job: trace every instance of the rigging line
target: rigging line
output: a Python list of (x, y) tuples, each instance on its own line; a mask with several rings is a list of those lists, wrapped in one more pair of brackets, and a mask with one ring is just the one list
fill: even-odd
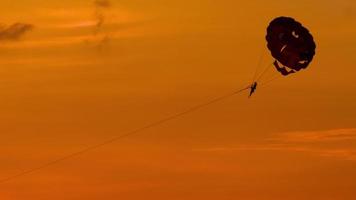
[(278, 78), (282, 78), (282, 76), (278, 75), (275, 76), (270, 79), (266, 81), (261, 84), (261, 87), (264, 87), (269, 84), (275, 80), (280, 79)]
[(0, 183), (8, 182), (9, 181), (20, 177), (40, 170), (56, 164), (74, 157), (78, 156), (87, 152), (101, 147), (115, 142), (121, 139), (138, 133), (143, 131), (163, 124), (167, 122), (188, 114), (210, 105), (216, 103), (233, 96), (250, 88), (250, 85), (241, 89), (227, 94), (213, 99), (204, 103), (197, 105), (178, 113), (169, 116), (160, 120), (153, 122), (149, 124), (133, 130), (121, 135), (105, 141), (82, 149), (82, 150), (72, 153), (57, 159), (44, 164), (38, 167), (33, 168), (8, 177), (0, 180)]
[(256, 82), (260, 80), (267, 71), (269, 70), (273, 63), (270, 63), (260, 75), (256, 80)]
[(257, 66), (255, 70), (254, 77), (253, 75), (252, 84), (256, 79), (256, 77), (258, 74), (259, 69), (261, 65), (262, 61), (264, 57), (263, 51), (264, 49), (262, 46), (260, 55)]
[(262, 77), (260, 81), (263, 85), (263, 82), (266, 82), (270, 80), (271, 79), (275, 78), (276, 76), (280, 76), (280, 73), (276, 72), (274, 70), (270, 73), (268, 72), (264, 75), (263, 79)]

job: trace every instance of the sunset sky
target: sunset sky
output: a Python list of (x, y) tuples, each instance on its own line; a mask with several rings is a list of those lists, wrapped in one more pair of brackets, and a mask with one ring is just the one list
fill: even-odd
[[(304, 24), (313, 34), (317, 46), (315, 58), (308, 68), (290, 76), (277, 79), (259, 88), (251, 99), (247, 91), (158, 126), (70, 159), (0, 184), (0, 200), (143, 200), (333, 200), (353, 200), (356, 195), (356, 55), (356, 0), (304, 0), (294, 1), (270, 0), (110, 0), (105, 4), (91, 0), (0, 0), (0, 179), (4, 179), (107, 140), (246, 86), (251, 80), (261, 57), (260, 71), (273, 61), (265, 42), (266, 28), (271, 20), (279, 16), (291, 16)], [(279, 75), (272, 68), (266, 75), (264, 80)]]

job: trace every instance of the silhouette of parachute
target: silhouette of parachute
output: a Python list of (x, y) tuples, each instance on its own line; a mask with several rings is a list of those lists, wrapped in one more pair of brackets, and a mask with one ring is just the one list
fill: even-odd
[(313, 37), (310, 33), (307, 28), (303, 27), (302, 24), (289, 17), (278, 17), (271, 21), (267, 29), (267, 33), (266, 38), (267, 42), (267, 46), (275, 60), (273, 64), (280, 73), (285, 76), (303, 69), (307, 68), (309, 64), (312, 60), (314, 56), (316, 46)]

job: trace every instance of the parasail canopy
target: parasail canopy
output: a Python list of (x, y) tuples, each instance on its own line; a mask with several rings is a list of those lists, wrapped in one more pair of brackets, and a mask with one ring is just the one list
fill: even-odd
[(303, 27), (303, 25), (290, 17), (278, 17), (271, 21), (267, 29), (267, 33), (266, 38), (267, 42), (267, 46), (275, 60), (274, 65), (281, 74), (285, 76), (303, 69), (307, 68), (309, 64), (312, 60), (314, 56), (315, 52), (316, 45), (314, 41), (312, 36), (307, 28)]

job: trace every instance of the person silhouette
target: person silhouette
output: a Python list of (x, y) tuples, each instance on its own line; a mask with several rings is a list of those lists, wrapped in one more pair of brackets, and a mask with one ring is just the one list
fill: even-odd
[(257, 82), (254, 82), (250, 87), (250, 92), (249, 96), (250, 98), (255, 91), (257, 87)]

